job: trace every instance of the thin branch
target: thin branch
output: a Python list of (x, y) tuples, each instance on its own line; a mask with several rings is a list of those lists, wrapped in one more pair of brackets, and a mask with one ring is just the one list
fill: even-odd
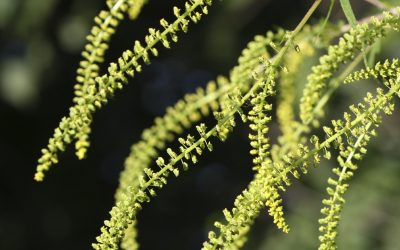
[(387, 6), (379, 0), (364, 0), (367, 2), (373, 5), (382, 10), (383, 10), (387, 9)]

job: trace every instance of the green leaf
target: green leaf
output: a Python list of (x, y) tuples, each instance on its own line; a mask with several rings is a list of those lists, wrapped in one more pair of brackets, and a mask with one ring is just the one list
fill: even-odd
[(343, 11), (349, 23), (353, 28), (357, 25), (357, 21), (356, 19), (353, 11), (349, 0), (340, 0), (340, 3)]

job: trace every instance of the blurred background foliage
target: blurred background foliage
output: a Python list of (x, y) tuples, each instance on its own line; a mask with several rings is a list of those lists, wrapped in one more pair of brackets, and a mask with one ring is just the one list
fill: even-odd
[[(161, 56), (148, 66), (105, 108), (96, 114), (88, 159), (78, 162), (71, 149), (64, 153), (59, 164), (48, 176), (44, 183), (34, 183), (33, 176), (40, 148), (44, 146), (62, 116), (66, 114), (72, 98), (75, 73), (86, 36), (92, 24), (92, 17), (106, 5), (102, 0), (0, 0), (0, 249), (10, 250), (25, 249), (88, 249), (113, 203), (113, 195), (124, 160), (132, 143), (139, 140), (140, 132), (151, 124), (155, 116), (161, 115), (168, 105), (220, 74), (227, 75), (236, 62), (241, 50), (253, 36), (278, 27), (293, 28), (310, 5), (310, 1), (270, 0), (236, 0), (218, 1), (204, 20), (190, 29), (170, 51), (162, 50)], [(199, 249), (214, 221), (222, 216), (221, 210), (232, 205), (234, 199), (252, 178), (251, 161), (248, 150), (246, 126), (240, 125), (226, 143), (217, 143), (214, 152), (206, 156), (197, 167), (184, 174), (181, 178), (172, 180), (153, 202), (147, 205), (139, 217), (139, 239), (142, 249)], [(392, 250), (400, 248), (400, 191), (397, 186), (400, 181), (400, 149), (399, 111), (385, 121), (379, 130), (379, 137), (373, 141), (366, 157), (351, 184), (340, 227), (339, 249), (377, 249)], [(318, 218), (327, 178), (334, 163), (325, 162), (323, 166), (313, 171), (300, 182), (295, 183), (285, 195), (285, 206), (292, 232), (285, 236), (273, 226), (265, 209), (252, 230), (246, 249), (316, 249), (318, 242)], [(172, 18), (171, 8), (182, 1), (149, 1), (137, 22), (124, 21), (110, 44), (107, 62), (112, 61), (136, 39), (142, 39), (148, 27), (157, 25), (161, 17)], [(334, 96), (326, 112), (330, 119), (340, 116), (349, 104), (357, 102), (365, 93), (378, 83), (362, 82), (340, 89)], [(399, 35), (395, 34), (382, 41), (380, 59), (400, 57)], [(358, 18), (378, 13), (377, 8), (361, 0), (351, 2)], [(315, 57), (304, 63), (297, 87), (300, 96), (304, 80)], [(312, 21), (317, 22), (326, 15), (329, 1), (325, 1)], [(343, 17), (337, 2), (331, 20), (335, 22)], [(279, 132), (276, 123), (272, 123), (271, 137), (274, 142)]]

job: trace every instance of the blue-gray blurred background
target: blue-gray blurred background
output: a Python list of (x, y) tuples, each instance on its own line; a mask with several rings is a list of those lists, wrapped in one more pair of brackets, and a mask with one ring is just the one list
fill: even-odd
[[(113, 194), (118, 183), (118, 177), (131, 144), (139, 140), (141, 131), (152, 124), (153, 119), (186, 93), (194, 91), (197, 86), (203, 86), (219, 74), (228, 75), (241, 51), (254, 36), (280, 26), (293, 30), (313, 1), (269, 0), (237, 0), (215, 1), (209, 16), (190, 29), (171, 50), (161, 49), (160, 56), (135, 77), (105, 108), (95, 114), (90, 149), (86, 160), (77, 160), (71, 147), (63, 154), (58, 165), (51, 170), (43, 183), (34, 183), (33, 178), (37, 159), (62, 116), (66, 115), (72, 102), (75, 71), (81, 58), (80, 53), (95, 16), (106, 4), (100, 0), (0, 0), (0, 250), (38, 249), (45, 250), (89, 249), (114, 202)], [(246, 126), (240, 124), (226, 143), (215, 142), (215, 150), (202, 159), (199, 164), (177, 179), (173, 179), (139, 215), (139, 239), (142, 249), (199, 249), (214, 221), (222, 216), (221, 210), (232, 206), (234, 199), (252, 178), (252, 174)], [(360, 170), (352, 181), (340, 228), (339, 245), (342, 249), (400, 249), (400, 192), (397, 185), (400, 181), (400, 146), (399, 111), (386, 119), (379, 130), (380, 137), (371, 143), (368, 155), (360, 165)], [(245, 249), (316, 249), (318, 244), (318, 218), (327, 178), (335, 163), (326, 163), (296, 184), (285, 194), (285, 209), (293, 232), (285, 236), (273, 226), (266, 210), (262, 211), (253, 228)], [(149, 0), (137, 22), (124, 21), (113, 38), (106, 58), (107, 62), (115, 60), (122, 51), (131, 47), (135, 38), (142, 41), (148, 27), (157, 27), (161, 17), (172, 18), (172, 5), (182, 6), (182, 1), (163, 1)], [(363, 91), (372, 88), (377, 83), (362, 83), (346, 89), (340, 89), (328, 110), (331, 118), (339, 117), (347, 105), (357, 101)], [(381, 58), (399, 57), (398, 36), (392, 36), (384, 41)], [(377, 13), (377, 8), (360, 0), (352, 3), (358, 18)], [(329, 1), (324, 1), (311, 22), (317, 22), (326, 15)], [(332, 14), (332, 20), (344, 18), (337, 2)], [(272, 123), (271, 136), (274, 143), (279, 132), (276, 123)], [(300, 91), (305, 81), (299, 81)]]

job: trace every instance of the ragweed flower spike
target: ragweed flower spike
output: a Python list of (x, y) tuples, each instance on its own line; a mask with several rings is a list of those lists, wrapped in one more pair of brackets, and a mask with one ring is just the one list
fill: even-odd
[[(108, 74), (95, 78), (96, 84), (90, 87), (82, 100), (74, 106), (70, 108), (69, 116), (62, 119), (52, 138), (50, 138), (47, 148), (42, 150), (42, 156), (39, 160), (35, 176), (35, 180), (42, 181), (44, 177), (44, 173), (49, 170), (52, 165), (58, 162), (58, 154), (66, 149), (64, 148), (80, 135), (89, 132), (87, 124), (89, 124), (93, 113), (107, 103), (109, 98), (114, 94), (117, 89), (122, 89), (124, 85), (128, 83), (128, 76), (134, 77), (135, 72), (141, 72), (143, 63), (149, 64), (151, 55), (158, 56), (158, 50), (154, 47), (160, 43), (166, 48), (170, 48), (171, 41), (176, 43), (179, 31), (187, 32), (189, 23), (191, 22), (197, 22), (201, 19), (202, 15), (208, 13), (208, 6), (212, 4), (211, 0), (186, 1), (185, 9), (181, 15), (174, 7), (176, 19), (171, 25), (163, 18), (160, 23), (164, 30), (159, 30), (150, 28), (149, 33), (145, 38), (145, 45), (138, 41), (135, 41), (132, 52), (131, 50), (126, 50), (117, 61), (110, 64), (108, 68)], [(82, 149), (78, 155), (83, 157), (87, 144), (78, 140), (76, 147)], [(82, 136), (84, 142), (88, 140)]]
[[(92, 95), (96, 92), (95, 79), (99, 73), (100, 65), (104, 60), (104, 55), (108, 48), (108, 44), (112, 36), (130, 5), (136, 5), (140, 10), (144, 3), (143, 1), (127, 0), (118, 0), (114, 1), (107, 1), (108, 10), (103, 10), (94, 18), (95, 24), (92, 28), (90, 34), (87, 38), (88, 43), (82, 53), (83, 59), (79, 64), (76, 79), (77, 83), (74, 87), (75, 91), (75, 96), (73, 100), (77, 107), (70, 110), (70, 114), (80, 112), (88, 102), (86, 95)], [(42, 156), (39, 160), (35, 180), (40, 181), (44, 178), (44, 171), (47, 171), (51, 165), (58, 163), (58, 152), (65, 150), (66, 145), (71, 143), (76, 139), (75, 147), (78, 158), (81, 159), (85, 157), (87, 149), (90, 145), (88, 138), (91, 130), (90, 125), (92, 120), (91, 115), (82, 111), (82, 115), (73, 125), (70, 118), (63, 118), (58, 127), (55, 131), (53, 137), (49, 141), (48, 147), (42, 150)], [(75, 128), (78, 126), (82, 127), (78, 130)]]
[(216, 134), (215, 128), (207, 132), (207, 127), (203, 124), (195, 126), (200, 135), (200, 139), (195, 139), (196, 137), (189, 135), (185, 138), (181, 138), (178, 140), (180, 144), (179, 152), (167, 147), (166, 153), (170, 157), (167, 159), (160, 157), (155, 161), (160, 170), (155, 171), (150, 168), (143, 169), (145, 174), (139, 177), (139, 184), (137, 188), (128, 187), (128, 191), (120, 195), (120, 200), (113, 208), (110, 213), (111, 217), (110, 220), (106, 220), (101, 230), (101, 235), (96, 238), (97, 243), (92, 244), (94, 249), (117, 249), (125, 236), (125, 231), (135, 220), (136, 215), (141, 209), (143, 203), (148, 202), (156, 195), (156, 190), (163, 188), (167, 183), (167, 179), (171, 173), (177, 178), (180, 174), (181, 169), (185, 171), (189, 168), (189, 164), (193, 165), (198, 162), (198, 158), (206, 148), (212, 151), (212, 146), (208, 139), (211, 136)]
[(311, 166), (316, 166), (319, 164), (321, 156), (327, 159), (331, 159), (331, 153), (327, 152), (334, 148), (344, 151), (348, 149), (345, 146), (344, 140), (350, 139), (349, 145), (353, 145), (354, 138), (348, 139), (354, 135), (359, 136), (359, 130), (368, 131), (364, 128), (368, 123), (377, 124), (380, 122), (379, 113), (383, 111), (386, 114), (391, 114), (394, 106), (392, 102), (393, 97), (398, 93), (400, 87), (399, 77), (391, 86), (388, 92), (386, 93), (380, 88), (378, 88), (376, 97), (373, 97), (369, 92), (364, 99), (364, 102), (357, 105), (351, 105), (350, 110), (354, 115), (354, 119), (348, 113), (344, 113), (344, 120), (332, 120), (332, 127), (324, 126), (323, 129), (326, 135), (326, 139), (322, 143), (317, 136), (311, 136), (310, 142), (313, 146), (312, 150), (306, 145), (299, 144), (299, 148), (297, 153), (286, 158), (284, 165), (274, 166), (280, 169), (280, 175), (282, 179), (288, 179), (288, 173), (292, 174), (295, 178), (299, 178), (301, 173), (306, 174)]
[[(215, 222), (215, 227), (219, 229), (219, 233), (211, 231), (208, 236), (209, 240), (203, 243), (203, 250), (218, 249), (238, 249), (245, 243), (247, 233), (254, 220), (258, 215), (265, 202), (270, 206), (270, 214), (275, 218), (278, 214), (282, 215), (274, 221), (285, 231), (288, 229), (285, 223), (281, 219), (283, 214), (279, 206), (279, 198), (271, 197), (276, 194), (275, 190), (270, 190), (270, 186), (262, 180), (251, 182), (247, 189), (242, 192), (236, 199), (234, 203), (235, 207), (232, 211), (225, 209), (223, 212), (227, 223)], [(266, 167), (270, 161), (268, 161), (268, 139), (264, 136), (266, 125), (269, 119), (263, 112), (270, 110), (270, 106), (266, 103), (265, 98), (274, 94), (273, 88), (276, 74), (276, 69), (269, 62), (264, 62), (266, 66), (265, 71), (260, 75), (256, 73), (254, 74), (256, 82), (246, 95), (243, 98), (232, 98), (236, 100), (240, 99), (240, 102), (231, 101), (228, 105), (227, 111), (218, 118), (225, 121), (229, 120), (229, 114), (235, 113), (239, 113), (241, 109), (237, 108), (242, 105), (246, 99), (251, 99), (254, 107), (246, 117), (248, 118), (242, 120), (248, 120), (253, 123), (250, 125), (251, 129), (259, 132), (261, 134), (251, 135), (252, 141), (252, 147), (256, 148), (255, 156), (256, 170), (259, 164)], [(272, 201), (276, 201), (274, 205)], [(258, 170), (264, 173), (264, 171)]]
[(317, 66), (312, 67), (312, 74), (309, 75), (307, 84), (303, 92), (303, 97), (301, 98), (300, 111), (300, 116), (302, 121), (305, 125), (313, 123), (318, 124), (316, 117), (311, 116), (316, 105), (324, 92), (328, 91), (329, 87), (327, 85), (328, 79), (332, 78), (333, 74), (338, 70), (340, 65), (352, 59), (360, 51), (365, 47), (370, 46), (378, 40), (386, 35), (386, 31), (390, 29), (397, 31), (400, 31), (399, 16), (389, 13), (385, 13), (383, 20), (372, 19), (371, 23), (358, 25), (340, 38), (339, 43), (328, 48), (328, 54), (321, 57)]
[[(355, 173), (358, 167), (353, 161), (360, 160), (367, 152), (366, 148), (370, 139), (377, 134), (374, 128), (378, 128), (382, 120), (380, 112), (383, 111), (386, 115), (390, 115), (394, 112), (393, 95), (399, 92), (400, 86), (400, 70), (398, 60), (396, 59), (391, 62), (386, 61), (382, 64), (379, 62), (372, 68), (355, 72), (346, 78), (346, 83), (357, 80), (381, 77), (389, 91), (388, 93), (384, 94), (383, 90), (379, 88), (375, 97), (369, 92), (364, 99), (364, 103), (350, 106), (351, 113), (344, 112), (344, 120), (340, 120), (332, 121), (333, 128), (325, 128), (328, 137), (333, 137), (333, 131), (338, 131), (347, 130), (344, 135), (335, 139), (336, 147), (339, 152), (338, 161), (339, 167), (332, 169), (337, 178), (329, 178), (327, 190), (329, 197), (323, 200), (324, 207), (320, 210), (324, 217), (319, 220), (320, 226), (319, 230), (322, 234), (318, 237), (321, 242), (319, 249), (324, 250), (336, 249), (337, 228), (339, 223), (341, 211), (345, 202), (343, 195), (349, 187), (348, 181)], [(357, 118), (361, 122), (356, 126), (351, 126)], [(377, 109), (374, 111), (367, 111), (372, 109)], [(366, 112), (368, 115), (363, 116)]]
[[(108, 48), (108, 44), (112, 36), (115, 32), (121, 20), (123, 20), (125, 12), (129, 11), (133, 15), (138, 16), (142, 7), (148, 1), (138, 0), (114, 0), (106, 2), (110, 10), (103, 10), (94, 18), (95, 24), (92, 28), (90, 35), (87, 36), (88, 43), (82, 53), (84, 59), (80, 62), (76, 79), (77, 83), (74, 87), (75, 91), (74, 103), (82, 106), (90, 104), (90, 100), (85, 97), (92, 94), (97, 91), (95, 79), (99, 74), (100, 65), (104, 60), (104, 56)], [(79, 132), (74, 137), (78, 139), (75, 144), (76, 154), (79, 159), (83, 159), (86, 155), (87, 150), (90, 144), (89, 140), (90, 128), (92, 120), (91, 114), (87, 114), (87, 116), (82, 116)], [(135, 10), (133, 14), (132, 10)]]

